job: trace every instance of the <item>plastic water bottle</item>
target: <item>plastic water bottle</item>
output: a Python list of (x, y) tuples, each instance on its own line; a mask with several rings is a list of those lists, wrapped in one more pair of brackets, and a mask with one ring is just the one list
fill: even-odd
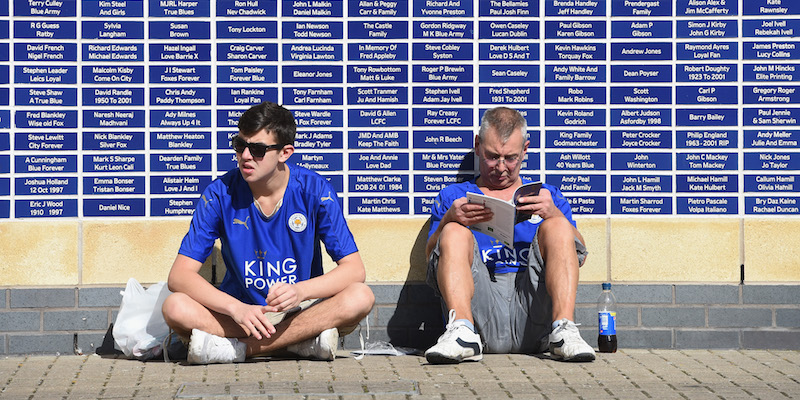
[(597, 304), (599, 323), (598, 346), (598, 351), (606, 353), (614, 353), (617, 349), (616, 322), (616, 300), (614, 295), (611, 290), (611, 283), (602, 283), (602, 291)]

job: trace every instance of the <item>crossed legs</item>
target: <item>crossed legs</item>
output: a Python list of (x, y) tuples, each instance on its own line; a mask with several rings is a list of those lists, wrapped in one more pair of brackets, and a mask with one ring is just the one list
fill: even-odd
[(222, 337), (237, 338), (247, 345), (247, 357), (271, 353), (291, 345), (316, 336), (324, 330), (335, 327), (349, 327), (358, 324), (370, 311), (374, 302), (374, 296), (368, 286), (362, 283), (353, 283), (340, 292), (302, 311), (289, 315), (282, 321), (276, 325), (276, 332), (269, 338), (257, 340), (253, 337), (247, 337), (241, 327), (228, 316), (210, 310), (183, 293), (174, 293), (167, 298), (162, 309), (167, 324), (180, 335), (187, 338), (191, 335), (192, 329), (198, 329)]

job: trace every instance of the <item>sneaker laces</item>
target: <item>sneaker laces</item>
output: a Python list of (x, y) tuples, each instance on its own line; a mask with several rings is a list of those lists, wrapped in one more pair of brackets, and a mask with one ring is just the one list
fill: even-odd
[(559, 324), (553, 332), (553, 333), (558, 333), (563, 331), (567, 336), (574, 337), (577, 335), (579, 337), (581, 336), (577, 327), (581, 325), (580, 323), (576, 323), (565, 318), (561, 320)]
[(448, 316), (448, 322), (446, 325), (446, 329), (444, 333), (440, 336), (439, 341), (443, 341), (447, 339), (456, 334), (455, 332), (457, 328), (465, 325), (457, 325), (459, 326), (454, 325), (456, 313), (454, 309), (450, 309)]
[(171, 343), (171, 339), (173, 335), (175, 332), (174, 330), (170, 328), (168, 333), (163, 340), (161, 344), (162, 348), (163, 356), (165, 362), (169, 363), (171, 361), (170, 360), (167, 349), (169, 344)]
[[(355, 357), (355, 360), (359, 360), (363, 359), (366, 354), (365, 347), (365, 339), (362, 333), (362, 326), (360, 321), (358, 325), (359, 338), (361, 350), (361, 354)], [(369, 340), (370, 335), (369, 324), (369, 313), (366, 318), (366, 340)], [(344, 337), (340, 336), (340, 340), (343, 348), (344, 341)]]
[(452, 325), (455, 320), (455, 318), (456, 314), (455, 309), (450, 309), (448, 315), (448, 321), (447, 328), (448, 328)]

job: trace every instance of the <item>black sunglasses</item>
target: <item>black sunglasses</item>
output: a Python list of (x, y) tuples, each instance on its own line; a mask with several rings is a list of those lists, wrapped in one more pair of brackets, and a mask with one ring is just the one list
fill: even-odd
[(242, 153), (246, 147), (248, 148), (252, 156), (259, 158), (264, 157), (267, 151), (275, 149), (281, 149), (287, 145), (283, 144), (275, 144), (267, 145), (262, 143), (254, 142), (248, 142), (242, 138), (238, 135), (234, 135), (231, 140), (232, 148), (238, 153)]

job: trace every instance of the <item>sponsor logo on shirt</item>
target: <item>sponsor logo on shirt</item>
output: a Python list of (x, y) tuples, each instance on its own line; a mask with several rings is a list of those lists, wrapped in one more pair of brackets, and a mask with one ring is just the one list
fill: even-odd
[(501, 244), (495, 244), (492, 248), (486, 249), (481, 249), (481, 256), (483, 261), (487, 266), (500, 264), (511, 265), (527, 265), (529, 253), (529, 248), (512, 249)]
[(247, 223), (249, 219), (249, 217), (248, 215), (244, 221), (243, 221), (237, 218), (234, 218), (233, 221), (233, 225), (242, 225), (247, 229), (249, 230)]
[(257, 260), (245, 261), (244, 266), (244, 284), (246, 288), (254, 287), (257, 289), (262, 290), (273, 285), (278, 282), (293, 284), (297, 282), (296, 272), (297, 268), (296, 260), (292, 258), (287, 258), (280, 260), (270, 261), (266, 260), (266, 251), (256, 250), (256, 256)]

